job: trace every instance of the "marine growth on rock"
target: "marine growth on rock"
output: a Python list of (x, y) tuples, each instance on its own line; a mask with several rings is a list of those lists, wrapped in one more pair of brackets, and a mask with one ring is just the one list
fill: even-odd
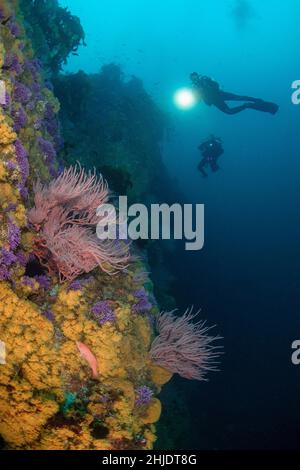
[[(75, 165), (68, 166), (57, 156), (63, 145), (58, 117), (60, 105), (52, 90), (51, 75), (58, 70), (70, 52), (84, 42), (84, 34), (78, 19), (59, 7), (56, 0), (37, 2), (20, 1), (21, 10), (14, 1), (3, 0), (0, 5), (0, 80), (4, 83), (5, 95), (0, 110), (0, 423), (0, 433), (6, 449), (41, 450), (93, 450), (152, 449), (156, 440), (156, 424), (161, 414), (161, 403), (157, 397), (163, 385), (176, 373), (189, 378), (203, 378), (203, 373), (210, 368), (216, 355), (204, 325), (192, 325), (192, 315), (188, 314), (179, 319), (169, 315), (160, 316), (146, 262), (131, 256), (128, 246), (117, 241), (99, 241), (96, 236), (97, 207), (109, 200), (108, 186), (100, 174)], [(36, 34), (40, 39), (41, 57), (34, 48)], [(60, 21), (46, 24), (47, 12)], [(158, 317), (158, 335), (155, 340), (154, 321)], [(58, 41), (62, 34), (66, 34), (65, 47)], [(35, 19), (44, 17), (39, 24), (35, 26)]]

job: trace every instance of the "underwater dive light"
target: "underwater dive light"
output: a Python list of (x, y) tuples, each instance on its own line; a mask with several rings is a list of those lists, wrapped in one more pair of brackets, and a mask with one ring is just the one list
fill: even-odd
[(175, 104), (178, 108), (185, 109), (189, 109), (195, 106), (196, 102), (197, 102), (195, 94), (193, 90), (189, 88), (182, 88), (178, 90), (177, 90), (174, 96), (174, 100)]

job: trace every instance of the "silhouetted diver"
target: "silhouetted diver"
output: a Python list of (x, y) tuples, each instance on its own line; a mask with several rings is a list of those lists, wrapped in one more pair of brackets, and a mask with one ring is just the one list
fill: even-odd
[[(213, 105), (223, 112), (231, 115), (236, 114), (247, 109), (252, 109), (263, 112), (267, 112), (272, 114), (276, 114), (279, 108), (277, 104), (252, 97), (233, 94), (221, 90), (218, 83), (210, 78), (205, 76), (201, 76), (197, 73), (193, 72), (190, 77), (194, 86), (205, 103), (210, 106)], [(242, 105), (231, 108), (227, 105), (226, 101), (246, 101)]]
[(217, 163), (218, 159), (224, 152), (221, 139), (216, 137), (212, 135), (212, 136), (201, 144), (200, 144), (198, 148), (200, 151), (203, 157), (198, 166), (198, 169), (201, 173), (203, 177), (207, 177), (207, 174), (204, 169), (205, 167), (210, 166), (212, 171), (214, 172), (218, 171), (219, 167)]

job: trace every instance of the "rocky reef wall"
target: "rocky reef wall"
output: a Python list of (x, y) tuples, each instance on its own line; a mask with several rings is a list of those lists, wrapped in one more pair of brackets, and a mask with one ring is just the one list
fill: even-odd
[[(7, 449), (151, 449), (156, 438), (154, 423), (160, 418), (161, 404), (157, 397), (161, 387), (172, 375), (164, 369), (150, 362), (149, 351), (153, 335), (153, 322), (158, 311), (144, 262), (133, 262), (126, 270), (114, 276), (110, 276), (98, 269), (71, 283), (61, 283), (57, 275), (46, 270), (34, 255), (36, 234), (28, 220), (28, 211), (33, 203), (33, 185), (37, 178), (47, 183), (60, 173), (63, 162), (59, 162), (57, 154), (62, 148), (58, 119), (59, 103), (55, 97), (45, 67), (36, 57), (36, 53), (24, 27), (24, 19), (16, 1), (3, 0), (0, 6), (0, 81), (5, 90), (0, 108), (0, 337), (1, 344), (0, 385), (0, 432)], [(97, 372), (90, 368), (89, 356), (96, 360)]]

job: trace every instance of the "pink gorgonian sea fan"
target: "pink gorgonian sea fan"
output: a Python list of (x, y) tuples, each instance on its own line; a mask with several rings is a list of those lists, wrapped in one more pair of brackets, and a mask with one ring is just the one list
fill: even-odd
[(109, 193), (107, 184), (102, 177), (90, 172), (86, 173), (81, 167), (70, 167), (48, 185), (42, 185), (39, 181), (34, 188), (34, 200), (35, 206), (29, 211), (28, 219), (38, 233), (34, 251), (43, 266), (47, 267), (50, 273), (58, 272), (61, 281), (67, 280), (71, 281), (80, 275), (91, 271), (98, 266), (106, 273), (113, 274), (123, 270), (127, 267), (130, 257), (128, 245), (118, 240), (99, 240), (96, 235), (97, 208), (108, 201)]
[(157, 320), (157, 326), (158, 335), (153, 341), (150, 352), (150, 356), (153, 362), (163, 367), (173, 373), (177, 373), (181, 376), (188, 379), (206, 380), (206, 372), (217, 370), (217, 358), (219, 357), (221, 347), (214, 345), (215, 341), (221, 338), (208, 335), (209, 330), (213, 327), (206, 326), (206, 321), (193, 322), (199, 312), (194, 313), (192, 308), (186, 311), (183, 316), (178, 317), (172, 312), (161, 313)]

